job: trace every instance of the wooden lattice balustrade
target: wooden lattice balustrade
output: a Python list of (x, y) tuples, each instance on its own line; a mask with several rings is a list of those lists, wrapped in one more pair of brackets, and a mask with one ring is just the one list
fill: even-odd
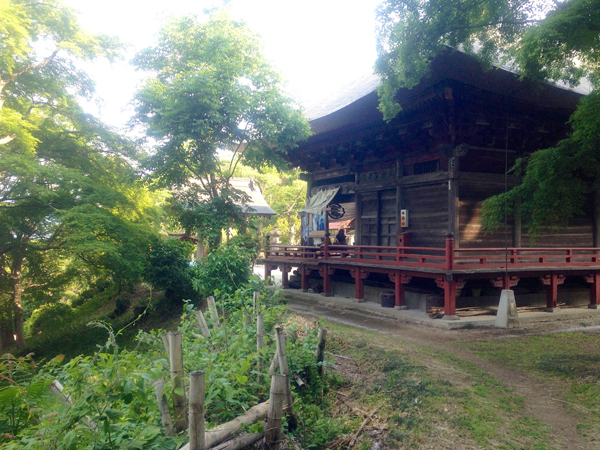
[(311, 270), (318, 270), (323, 279), (324, 295), (331, 294), (331, 275), (337, 270), (349, 270), (355, 280), (355, 294), (358, 299), (364, 298), (363, 280), (367, 278), (369, 273), (387, 273), (395, 286), (396, 307), (404, 307), (404, 289), (413, 277), (433, 278), (444, 291), (445, 314), (447, 318), (456, 318), (455, 309), (456, 295), (468, 279), (487, 278), (497, 287), (509, 289), (517, 284), (521, 277), (539, 277), (547, 287), (547, 308), (554, 309), (557, 303), (557, 286), (563, 282), (566, 276), (583, 276), (590, 285), (590, 307), (597, 308), (600, 303), (600, 248), (454, 248), (454, 239), (447, 239), (445, 248), (348, 245), (297, 246), (276, 244), (267, 246), (265, 261), (266, 277), (274, 267), (280, 267), (283, 276), (282, 280), (284, 287), (288, 285), (288, 272), (296, 266), (301, 276), (301, 286), (304, 291), (308, 288), (308, 276)]

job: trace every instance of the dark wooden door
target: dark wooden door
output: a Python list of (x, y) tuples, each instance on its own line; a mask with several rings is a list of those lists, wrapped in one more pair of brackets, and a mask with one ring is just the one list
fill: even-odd
[(378, 199), (377, 192), (365, 193), (361, 196), (361, 206), (360, 208), (361, 214), (360, 218), (361, 222), (360, 233), (361, 231), (360, 241), (361, 245), (377, 245), (378, 225)]
[(361, 196), (360, 215), (361, 224), (360, 231), (361, 245), (371, 245), (392, 246), (396, 246), (396, 189), (391, 189), (377, 192), (365, 193)]
[(396, 213), (396, 189), (380, 191), (379, 194), (379, 228), (378, 245), (385, 246), (396, 246), (397, 239), (396, 234), (396, 222), (397, 218)]

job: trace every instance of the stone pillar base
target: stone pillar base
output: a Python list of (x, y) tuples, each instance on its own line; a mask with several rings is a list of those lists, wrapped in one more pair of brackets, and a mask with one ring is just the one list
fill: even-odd
[(332, 297), (335, 295), (332, 293), (326, 293), (325, 292), (321, 293), (322, 296), (327, 297)]
[(394, 309), (399, 310), (408, 310), (408, 306), (404, 305), (402, 306), (395, 306)]
[(599, 309), (600, 305), (596, 304), (589, 304), (588, 307), (590, 309)]
[(558, 307), (547, 307), (543, 310), (546, 312), (555, 312), (560, 310), (560, 308)]
[(366, 303), (366, 300), (364, 299), (356, 299), (356, 302), (359, 303)]
[(459, 316), (455, 315), (444, 315), (442, 318), (442, 320), (460, 320)]

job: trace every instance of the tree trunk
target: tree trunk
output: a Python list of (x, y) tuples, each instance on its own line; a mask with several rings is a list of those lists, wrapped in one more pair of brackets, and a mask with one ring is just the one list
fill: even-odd
[(6, 269), (6, 255), (4, 254), (0, 256), (0, 351), (6, 351), (14, 342), (13, 317), (11, 304), (11, 300), (9, 294), (9, 286), (10, 282), (9, 273)]
[(23, 291), (21, 270), (24, 257), (22, 253), (23, 252), (15, 251), (11, 267), (10, 280), (10, 285), (12, 290), (11, 297), (13, 309), (14, 327), (14, 331), (17, 336), (16, 342), (18, 348), (24, 348), (25, 344), (23, 318), (22, 295)]

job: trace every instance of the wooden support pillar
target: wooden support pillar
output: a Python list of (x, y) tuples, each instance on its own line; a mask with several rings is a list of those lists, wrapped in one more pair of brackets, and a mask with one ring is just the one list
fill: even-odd
[(285, 289), (289, 289), (289, 278), (288, 274), (291, 269), (291, 267), (285, 264), (279, 267), (281, 271), (282, 275), (282, 288)]
[(597, 271), (592, 274), (585, 277), (587, 282), (591, 283), (590, 290), (590, 304), (587, 306), (591, 309), (598, 309), (600, 304), (600, 272)]
[(459, 318), (456, 314), (456, 283), (453, 281), (444, 281), (444, 319), (451, 320), (455, 320)]
[(351, 275), (355, 280), (355, 297), (359, 303), (364, 302), (364, 284), (363, 280), (368, 277), (369, 273), (365, 271), (358, 267), (350, 271)]
[(403, 285), (400, 280), (400, 272), (394, 275), (395, 281), (395, 309), (407, 309), (405, 302), (405, 289)]
[(558, 285), (564, 283), (565, 277), (566, 276), (555, 273), (539, 279), (547, 286), (547, 304), (546, 311), (552, 312), (558, 309), (557, 304)]
[(301, 277), (301, 288), (303, 292), (308, 292), (309, 286), (309, 275), (308, 277), (310, 270), (305, 266), (300, 266), (299, 270)]
[(398, 272), (390, 273), (389, 276), (390, 280), (394, 282), (395, 286), (395, 309), (403, 310), (408, 309), (406, 305), (405, 298), (405, 287), (404, 285), (409, 283), (412, 277), (405, 275), (400, 271), (396, 271)]
[(327, 265), (323, 265), (319, 270), (319, 272), (323, 279), (323, 291), (322, 295), (328, 297), (333, 296), (331, 285), (331, 276), (335, 271), (335, 269), (331, 268), (330, 269)]
[(264, 278), (265, 282), (267, 282), (269, 278), (270, 276), (271, 278), (271, 265), (267, 260), (265, 263), (265, 274)]
[(459, 318), (456, 314), (456, 291), (458, 287), (456, 281), (452, 279), (447, 279), (452, 277), (447, 275), (443, 278), (437, 278), (436, 281), (437, 285), (444, 290), (444, 313), (443, 320), (459, 320)]
[(446, 270), (452, 270), (453, 268), (454, 254), (454, 238), (450, 237), (446, 239), (445, 252), (445, 266)]

